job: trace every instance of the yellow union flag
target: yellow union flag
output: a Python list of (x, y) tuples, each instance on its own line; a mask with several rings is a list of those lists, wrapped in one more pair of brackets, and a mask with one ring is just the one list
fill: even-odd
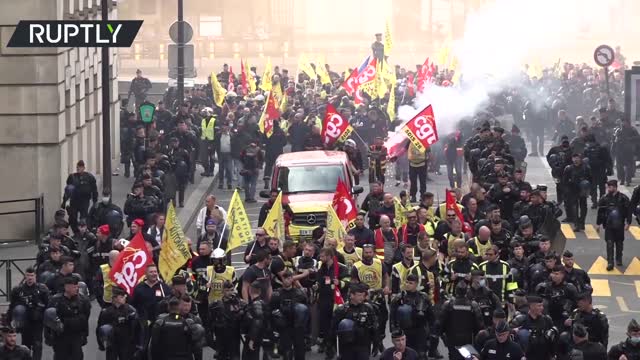
[(395, 218), (394, 216), (395, 226), (398, 228), (403, 225), (407, 223), (407, 209), (402, 204), (399, 198), (394, 196)]
[(222, 86), (218, 80), (216, 74), (212, 72), (211, 75), (211, 80), (212, 88), (214, 99), (215, 105), (221, 108), (223, 105), (225, 97), (227, 92)]
[(170, 203), (167, 211), (165, 229), (159, 259), (159, 269), (161, 277), (169, 284), (178, 269), (184, 265), (191, 257), (191, 252), (182, 228), (177, 217), (175, 209), (172, 203)]
[(284, 217), (282, 203), (282, 191), (280, 191), (272, 207), (269, 211), (267, 216), (262, 226), (262, 228), (266, 231), (268, 235), (278, 238), (281, 242), (284, 241), (285, 234), (284, 223)]
[(240, 197), (237, 189), (236, 189), (231, 199), (227, 216), (226, 223), (229, 230), (229, 241), (227, 249), (227, 252), (233, 249), (251, 242), (253, 239), (252, 231), (250, 221)]
[(387, 106), (387, 113), (389, 117), (389, 121), (392, 122), (394, 121), (396, 116), (395, 105), (395, 90), (394, 85), (391, 85), (389, 100)]
[(332, 204), (330, 202), (327, 209), (326, 232), (326, 238), (336, 239), (338, 244), (338, 248), (342, 248), (344, 245), (344, 239), (347, 235), (344, 227), (338, 216), (333, 208)]
[(272, 88), (272, 82), (273, 72), (270, 57), (268, 57), (265, 66), (264, 72), (261, 81), (260, 88), (265, 91), (270, 91)]

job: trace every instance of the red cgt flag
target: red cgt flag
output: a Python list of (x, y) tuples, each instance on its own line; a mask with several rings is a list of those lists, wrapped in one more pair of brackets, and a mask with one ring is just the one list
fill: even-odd
[(354, 69), (351, 73), (349, 77), (343, 82), (342, 86), (347, 92), (348, 96), (353, 96), (356, 91), (358, 88), (358, 69)]
[(418, 73), (417, 82), (418, 92), (423, 92), (427, 82), (430, 82), (431, 73), (429, 63), (429, 57), (427, 57), (425, 61), (421, 67)]
[(338, 178), (336, 189), (332, 203), (332, 205), (338, 217), (345, 228), (345, 229), (349, 229), (355, 226), (354, 222), (357, 216), (357, 210), (355, 202), (351, 196), (351, 192), (341, 178)]
[(245, 95), (245, 97), (248, 93), (248, 87), (247, 74), (246, 74), (244, 65), (242, 59), (241, 60), (241, 83), (243, 90), (243, 94), (238, 94), (241, 95)]
[(430, 146), (437, 142), (439, 138), (438, 135), (434, 116), (432, 106), (429, 105), (408, 122), (405, 125), (402, 129), (414, 146), (415, 146), (421, 151), (425, 151)]
[(326, 113), (323, 124), (321, 135), (325, 148), (330, 148), (337, 142), (342, 142), (346, 141), (353, 131), (351, 125), (346, 121), (342, 117), (336, 110), (332, 104), (327, 104)]
[(141, 232), (138, 232), (124, 250), (120, 252), (110, 272), (109, 276), (113, 282), (126, 291), (131, 296), (135, 287), (143, 276), (148, 265), (153, 263), (152, 255), (148, 250), (144, 239)]
[(259, 127), (261, 132), (267, 136), (269, 139), (273, 133), (274, 121), (280, 118), (280, 114), (273, 92), (269, 92), (269, 94), (266, 100), (266, 104), (262, 114), (259, 121)]
[(452, 191), (448, 189), (446, 189), (446, 207), (447, 211), (452, 210), (456, 211), (455, 212), (457, 217), (460, 221), (463, 226), (463, 232), (468, 233), (466, 232), (472, 231), (471, 230), (468, 225), (464, 222), (464, 219), (459, 207), (457, 203), (454, 191)]
[(229, 74), (227, 90), (230, 91), (235, 91), (235, 75), (234, 77), (232, 66), (230, 66), (229, 69)]

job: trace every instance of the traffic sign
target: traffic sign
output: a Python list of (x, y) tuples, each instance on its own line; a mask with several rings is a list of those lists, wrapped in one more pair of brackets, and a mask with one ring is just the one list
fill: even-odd
[(614, 62), (615, 58), (615, 53), (613, 48), (607, 45), (601, 45), (596, 48), (594, 55), (594, 60), (599, 66), (606, 67), (610, 66)]
[[(193, 78), (197, 75), (194, 64), (194, 44), (185, 44), (184, 47), (184, 74), (185, 78)], [(168, 49), (168, 58), (169, 78), (177, 79), (178, 68), (177, 64), (178, 52), (178, 45), (174, 44), (169, 44)]]
[[(191, 25), (187, 22), (183, 20), (184, 34), (184, 43), (188, 43), (193, 37), (193, 29)], [(170, 37), (173, 42), (177, 44), (179, 43), (178, 34), (178, 27), (180, 22), (176, 21), (170, 26), (169, 33)]]

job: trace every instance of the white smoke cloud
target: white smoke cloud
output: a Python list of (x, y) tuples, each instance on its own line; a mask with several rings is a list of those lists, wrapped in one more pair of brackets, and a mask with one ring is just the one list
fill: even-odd
[(439, 133), (443, 136), (455, 129), (455, 123), (465, 116), (472, 116), (489, 100), (489, 94), (507, 88), (523, 70), (525, 64), (550, 67), (560, 59), (567, 61), (592, 63), (592, 52), (578, 51), (580, 59), (568, 57), (572, 49), (594, 48), (606, 39), (615, 41), (617, 34), (611, 30), (608, 5), (599, 0), (497, 0), (470, 16), (467, 21), (463, 38), (453, 43), (453, 52), (456, 56), (464, 79), (465, 86), (452, 88), (430, 87), (418, 96), (415, 103), (417, 110), (409, 106), (401, 106), (398, 113), (400, 119), (407, 121), (421, 109), (427, 105), (432, 103)]

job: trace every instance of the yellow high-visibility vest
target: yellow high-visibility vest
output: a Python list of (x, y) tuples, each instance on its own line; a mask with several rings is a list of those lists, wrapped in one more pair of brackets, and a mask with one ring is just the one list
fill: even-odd
[(202, 131), (201, 138), (203, 140), (214, 140), (214, 128), (216, 120), (215, 117), (211, 117), (207, 125), (207, 119), (203, 118), (201, 123), (201, 127)]
[(370, 289), (375, 289), (377, 290), (382, 289), (383, 285), (382, 281), (383, 275), (382, 262), (378, 259), (374, 258), (372, 265), (367, 265), (360, 261), (356, 262), (353, 266), (357, 269), (359, 280), (362, 283), (368, 285)]
[(208, 300), (209, 304), (222, 299), (223, 295), (223, 285), (225, 281), (235, 282), (236, 276), (234, 267), (230, 266), (226, 266), (224, 273), (219, 273), (215, 272), (213, 266), (207, 266), (207, 275), (211, 284), (210, 287)]
[(117, 285), (110, 279), (109, 274), (111, 269), (108, 263), (100, 265), (103, 279), (103, 301), (106, 303), (112, 303), (112, 288)]

